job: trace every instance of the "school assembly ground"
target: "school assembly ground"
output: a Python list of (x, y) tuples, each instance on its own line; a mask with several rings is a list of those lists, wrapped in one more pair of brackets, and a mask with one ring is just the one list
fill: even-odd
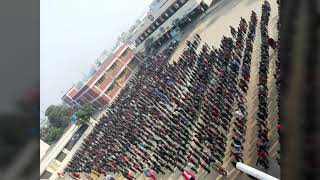
[[(257, 157), (256, 152), (257, 132), (256, 117), (258, 101), (257, 95), (258, 73), (258, 66), (260, 58), (260, 48), (261, 40), (260, 29), (261, 7), (265, 0), (217, 0), (216, 4), (208, 9), (208, 14), (189, 28), (185, 34), (176, 51), (173, 55), (171, 61), (177, 60), (186, 45), (186, 41), (192, 39), (194, 34), (197, 33), (202, 37), (202, 43), (206, 43), (210, 46), (219, 47), (223, 35), (231, 38), (230, 25), (237, 28), (241, 17), (245, 18), (248, 23), (250, 19), (251, 10), (256, 11), (258, 20), (252, 58), (251, 70), (249, 86), (247, 98), (248, 116), (246, 138), (245, 136), (246, 141), (244, 145), (244, 163), (261, 170), (275, 177), (280, 178), (280, 168), (275, 159), (280, 146), (278, 142), (278, 135), (275, 127), (277, 120), (277, 113), (278, 109), (276, 105), (276, 93), (275, 80), (273, 75), (275, 70), (275, 60), (277, 57), (277, 53), (271, 48), (269, 49), (270, 59), (270, 63), (268, 79), (269, 99), (269, 115), (268, 119), (269, 125), (269, 134), (271, 145), (269, 152), (270, 156), (270, 168), (266, 171), (260, 166), (256, 167), (255, 165)], [(230, 154), (231, 142), (231, 132), (229, 132), (228, 139), (227, 148), (223, 166), (229, 171), (229, 175), (226, 177), (219, 176), (219, 174), (214, 170), (209, 174), (200, 168), (197, 175), (197, 180), (227, 179), (244, 180), (250, 178), (242, 174), (232, 166)], [(269, 0), (271, 11), (268, 30), (269, 32), (269, 36), (276, 40), (278, 35), (277, 30), (277, 21), (279, 17), (278, 10), (278, 6), (275, 0)], [(176, 170), (173, 174), (169, 172), (166, 176), (157, 175), (157, 178), (163, 180), (183, 180), (183, 178), (180, 171)], [(148, 179), (144, 175), (140, 175), (136, 179)], [(201, 43), (199, 47), (203, 45)]]
[[(277, 150), (279, 150), (280, 146), (278, 142), (278, 135), (275, 126), (278, 118), (277, 113), (278, 109), (276, 105), (276, 93), (275, 80), (273, 75), (275, 70), (275, 59), (277, 59), (277, 52), (271, 48), (269, 50), (270, 58), (270, 62), (268, 78), (268, 89), (269, 114), (268, 119), (270, 146), (269, 154), (270, 168), (266, 171), (260, 166), (256, 167), (257, 151), (256, 147), (257, 139), (257, 132), (256, 117), (258, 101), (257, 95), (258, 74), (258, 67), (260, 59), (260, 50), (261, 38), (260, 29), (261, 7), (265, 0), (216, 0), (215, 4), (208, 9), (208, 13), (199, 20), (193, 24), (186, 30), (180, 43), (176, 51), (173, 55), (171, 61), (176, 61), (180, 55), (183, 49), (186, 45), (186, 40), (191, 40), (196, 32), (202, 37), (202, 43), (206, 43), (211, 46), (219, 47), (223, 35), (231, 38), (230, 25), (234, 27), (238, 27), (241, 16), (248, 22), (250, 21), (250, 15), (252, 10), (256, 12), (258, 20), (253, 50), (250, 77), (249, 86), (246, 105), (248, 114), (247, 129), (246, 133), (243, 154), (244, 152), (244, 163), (253, 167), (261, 170), (275, 177), (280, 178), (280, 167), (276, 161)], [(232, 131), (229, 131), (227, 145), (223, 166), (229, 171), (228, 177), (222, 177), (213, 169), (209, 175), (200, 167), (198, 170), (197, 180), (229, 179), (244, 180), (250, 178), (242, 174), (232, 166), (230, 153), (232, 137)], [(277, 41), (277, 21), (279, 17), (278, 12), (278, 6), (275, 0), (269, 0), (271, 7), (271, 12), (268, 29), (270, 38), (271, 37)], [(181, 176), (181, 172), (176, 169), (174, 173), (167, 171), (166, 175), (157, 175), (157, 179), (162, 180), (184, 180)], [(142, 174), (138, 174), (135, 178), (141, 180), (148, 179)], [(99, 179), (104, 179), (104, 177), (100, 177)], [(117, 177), (117, 179), (122, 179), (121, 177)], [(203, 47), (201, 43), (199, 47)], [(233, 125), (229, 128), (232, 129)]]

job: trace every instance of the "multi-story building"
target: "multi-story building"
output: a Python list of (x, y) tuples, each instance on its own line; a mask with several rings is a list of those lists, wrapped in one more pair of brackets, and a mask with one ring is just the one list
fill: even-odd
[(40, 179), (57, 179), (59, 173), (63, 173), (64, 168), (65, 168), (70, 160), (71, 160), (75, 153), (80, 147), (84, 140), (90, 133), (93, 129), (97, 122), (97, 121), (91, 118), (89, 124), (79, 125), (81, 126), (75, 124), (71, 125), (57, 142), (50, 146), (44, 142), (40, 140)]
[(128, 42), (134, 42), (133, 44), (136, 46), (135, 51), (140, 52), (144, 51), (146, 40), (150, 38), (153, 43), (161, 45), (162, 39), (165, 38), (170, 38), (171, 33), (176, 29), (177, 22), (187, 20), (191, 21), (192, 15), (199, 12), (204, 12), (211, 4), (213, 0), (155, 0), (150, 4), (149, 11), (143, 17), (139, 19), (139, 23), (137, 23), (132, 26), (131, 33), (129, 37)]
[(117, 95), (129, 79), (141, 61), (138, 55), (134, 55), (133, 52), (132, 47), (127, 44), (120, 44), (107, 58), (101, 65), (97, 70), (81, 87), (74, 86), (61, 98), (64, 102), (71, 106), (78, 105), (80, 106), (86, 103), (90, 103), (96, 108), (102, 108), (109, 104)]

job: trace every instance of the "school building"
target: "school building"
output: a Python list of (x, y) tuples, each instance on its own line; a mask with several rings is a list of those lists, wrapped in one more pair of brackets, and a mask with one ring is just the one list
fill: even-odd
[(127, 44), (122, 43), (104, 60), (102, 64), (96, 72), (80, 87), (74, 86), (70, 89), (67, 92), (62, 98), (65, 103), (71, 106), (80, 106), (86, 103), (92, 104), (96, 109), (103, 108), (115, 99), (115, 98), (119, 93), (121, 89), (126, 83), (130, 78), (135, 71), (137, 67), (141, 61), (141, 59), (138, 55), (134, 55), (133, 52), (132, 47)]

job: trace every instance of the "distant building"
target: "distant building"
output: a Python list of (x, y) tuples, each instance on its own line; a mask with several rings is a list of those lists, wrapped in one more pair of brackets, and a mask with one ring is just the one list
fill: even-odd
[(126, 83), (136, 69), (139, 64), (141, 60), (138, 56), (133, 54), (132, 47), (127, 44), (122, 43), (108, 56), (104, 55), (107, 59), (103, 61), (101, 60), (102, 64), (92, 76), (84, 83), (80, 86), (74, 86), (61, 98), (65, 103), (71, 106), (80, 106), (86, 103), (90, 103), (96, 108), (102, 108), (109, 104), (113, 99), (117, 96), (121, 89)]
[(130, 30), (131, 34), (128, 38), (128, 42), (135, 42), (133, 43), (136, 47), (136, 52), (140, 52), (144, 51), (144, 44), (148, 38), (152, 38), (153, 42), (157, 44), (161, 45), (163, 38), (170, 38), (172, 31), (176, 30), (175, 25), (176, 21), (182, 21), (191, 20), (190, 18), (194, 14), (201, 13), (211, 5), (212, 0), (154, 0), (149, 7), (149, 12), (139, 19), (140, 23), (132, 26)]

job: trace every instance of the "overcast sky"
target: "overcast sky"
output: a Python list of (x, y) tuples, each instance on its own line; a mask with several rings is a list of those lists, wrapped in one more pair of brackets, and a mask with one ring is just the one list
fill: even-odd
[(40, 43), (41, 51), (40, 55), (41, 81), (41, 111), (44, 112), (47, 107), (52, 104), (57, 104), (61, 102), (61, 98), (66, 91), (75, 83), (84, 78), (83, 74), (87, 74), (91, 66), (95, 60), (105, 49), (109, 50), (113, 47), (118, 36), (129, 28), (132, 23), (147, 11), (150, 0), (41, 0), (40, 24), (41, 38)]

